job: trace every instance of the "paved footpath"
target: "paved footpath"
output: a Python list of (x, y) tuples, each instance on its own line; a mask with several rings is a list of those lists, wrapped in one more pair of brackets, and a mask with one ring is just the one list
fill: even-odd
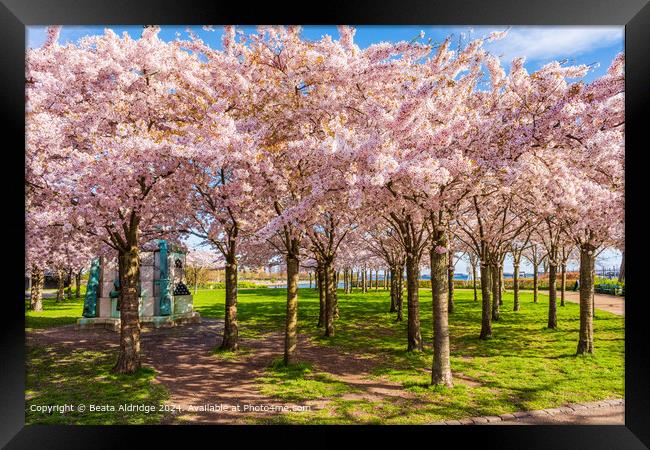
[(624, 425), (624, 399), (608, 399), (599, 402), (581, 403), (570, 404), (562, 407), (540, 410), (516, 412), (511, 414), (505, 414), (498, 416), (489, 416), (475, 417), (458, 420), (450, 420), (433, 424), (436, 425), (552, 425)]
[[(596, 310), (604, 310), (615, 314), (624, 316), (625, 297), (603, 294), (595, 294), (594, 299)], [(579, 292), (567, 291), (565, 293), (565, 300), (574, 303), (579, 303)], [(558, 302), (559, 300), (559, 292), (558, 294)]]

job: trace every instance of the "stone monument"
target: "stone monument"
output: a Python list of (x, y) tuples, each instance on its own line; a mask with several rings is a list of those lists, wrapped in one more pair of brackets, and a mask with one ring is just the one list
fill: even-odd
[[(139, 311), (141, 325), (154, 327), (173, 326), (180, 324), (200, 322), (200, 316), (193, 308), (193, 298), (183, 281), (183, 270), (186, 254), (180, 248), (170, 248), (167, 241), (159, 240), (154, 251), (144, 251), (140, 252)], [(120, 327), (119, 295), (120, 283), (117, 257), (111, 258), (101, 257), (93, 260), (90, 270), (82, 318), (77, 321), (79, 327), (99, 326), (119, 331)]]

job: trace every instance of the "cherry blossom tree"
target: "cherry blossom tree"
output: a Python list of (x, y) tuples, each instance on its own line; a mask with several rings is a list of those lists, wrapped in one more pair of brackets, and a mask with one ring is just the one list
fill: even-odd
[(78, 44), (59, 45), (53, 41), (38, 49), (29, 50), (27, 57), (27, 117), (28, 129), (32, 126), (56, 129), (57, 139), (47, 141), (35, 139), (33, 151), (28, 151), (28, 165), (44, 172), (37, 174), (42, 183), (33, 183), (49, 197), (46, 207), (75, 229), (118, 251), (122, 279), (120, 349), (115, 372), (134, 373), (140, 366), (140, 326), (138, 316), (137, 283), (139, 276), (139, 247), (144, 242), (172, 231), (178, 222), (177, 207), (184, 184), (176, 176), (187, 155), (181, 130), (182, 126), (193, 121), (193, 104), (184, 87), (199, 82), (191, 75), (198, 64), (198, 57), (158, 39), (158, 27), (145, 28), (140, 39), (134, 41), (127, 35), (120, 38), (108, 28), (104, 35), (84, 37)]

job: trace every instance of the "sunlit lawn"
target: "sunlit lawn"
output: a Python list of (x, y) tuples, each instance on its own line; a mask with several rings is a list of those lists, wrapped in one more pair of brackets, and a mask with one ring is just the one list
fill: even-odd
[[(387, 402), (371, 406), (368, 402), (343, 401), (332, 396), (333, 417), (317, 414), (295, 413), (277, 420), (329, 422), (340, 420), (369, 421), (417, 423), (444, 419), (555, 407), (571, 402), (589, 401), (624, 396), (624, 318), (599, 310), (595, 322), (595, 355), (590, 357), (575, 357), (579, 325), (579, 305), (570, 303), (558, 308), (558, 330), (546, 329), (548, 309), (547, 296), (542, 294), (538, 303), (532, 302), (532, 292), (523, 292), (521, 298), (522, 309), (518, 312), (512, 311), (512, 292), (505, 294), (500, 321), (493, 323), (493, 338), (487, 341), (479, 340), (481, 309), (480, 302), (474, 302), (471, 290), (456, 290), (456, 310), (450, 317), (450, 328), (453, 372), (459, 376), (453, 389), (436, 389), (429, 387), (431, 359), (432, 323), (430, 290), (421, 290), (421, 325), (425, 351), (420, 354), (406, 353), (406, 322), (395, 322), (395, 315), (389, 313), (388, 292), (381, 290), (367, 293), (339, 294), (340, 319), (336, 321), (336, 337), (322, 338), (322, 330), (316, 327), (319, 307), (317, 292), (312, 289), (301, 289), (299, 304), (299, 331), (315, 336), (315, 343), (334, 346), (359, 358), (368, 358), (377, 363), (373, 375), (387, 377), (417, 395), (418, 401)], [(239, 308), (240, 332), (246, 337), (257, 337), (266, 332), (283, 330), (286, 291), (281, 289), (250, 289), (239, 291)], [(223, 318), (223, 291), (199, 291), (195, 298), (195, 307), (204, 316)], [(272, 380), (267, 380), (282, 398), (284, 389), (275, 373)], [(287, 381), (295, 384), (295, 373)]]
[[(579, 305), (570, 303), (558, 308), (558, 330), (547, 330), (548, 298), (542, 294), (539, 303), (533, 303), (530, 291), (522, 293), (520, 312), (512, 312), (512, 292), (505, 295), (500, 321), (493, 323), (493, 338), (487, 341), (479, 341), (481, 310), (480, 301), (475, 303), (471, 290), (456, 290), (456, 310), (450, 317), (450, 333), (455, 386), (449, 390), (429, 387), (431, 359), (432, 323), (430, 290), (421, 290), (421, 329), (426, 351), (419, 354), (406, 353), (406, 322), (395, 322), (395, 315), (389, 312), (389, 292), (382, 290), (346, 295), (339, 291), (340, 318), (335, 322), (336, 334), (333, 338), (322, 337), (322, 329), (316, 328), (319, 304), (315, 289), (301, 289), (299, 293), (299, 332), (313, 336), (315, 344), (335, 347), (352, 358), (368, 358), (374, 363), (372, 377), (381, 377), (402, 385), (410, 398), (370, 401), (342, 399), (342, 395), (353, 391), (352, 387), (341, 382), (333, 375), (305, 363), (285, 370), (274, 363), (257, 382), (261, 391), (280, 400), (304, 401), (316, 398), (331, 400), (324, 410), (276, 415), (268, 423), (424, 423), (441, 420), (481, 415), (496, 415), (515, 411), (555, 407), (568, 403), (624, 396), (624, 318), (599, 310), (595, 322), (595, 356), (575, 357), (579, 324)], [(284, 327), (286, 290), (282, 289), (239, 289), (238, 312), (240, 336), (246, 339), (259, 339), (269, 332), (282, 331)], [(35, 328), (60, 324), (81, 315), (82, 301), (52, 305), (46, 300), (44, 313), (28, 313), (27, 324)], [(224, 290), (200, 290), (194, 297), (194, 307), (204, 317), (224, 318)], [(88, 382), (101, 375), (88, 373)], [(242, 358), (252, 357), (248, 349)]]
[[(114, 375), (110, 371), (116, 359), (116, 351), (103, 352), (83, 350), (65, 350), (58, 348), (35, 346), (28, 346), (26, 353), (26, 424), (72, 424), (77, 425), (158, 424), (166, 415), (158, 409), (168, 395), (163, 386), (153, 382), (156, 373), (152, 368), (144, 367), (134, 375)], [(76, 407), (74, 411), (62, 413), (54, 411), (50, 413), (32, 410), (37, 406), (70, 404)], [(153, 405), (153, 411), (120, 411), (120, 405)], [(88, 404), (99, 405), (111, 405), (116, 411), (90, 410)], [(86, 405), (86, 410), (80, 413), (76, 408), (81, 404)]]

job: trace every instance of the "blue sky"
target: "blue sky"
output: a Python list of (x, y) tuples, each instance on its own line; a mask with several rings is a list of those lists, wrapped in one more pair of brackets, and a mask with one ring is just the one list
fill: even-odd
[[(604, 74), (615, 55), (624, 50), (624, 27), (595, 26), (512, 26), (504, 39), (486, 44), (486, 50), (500, 57), (507, 71), (512, 58), (526, 56), (525, 68), (531, 72), (554, 60), (567, 60), (567, 64), (597, 64), (584, 79), (588, 82)], [(501, 31), (509, 27), (505, 25), (483, 26), (434, 26), (428, 25), (386, 26), (363, 25), (356, 27), (355, 43), (362, 48), (383, 41), (411, 41), (424, 31), (425, 35), (423, 41), (442, 42), (448, 35), (453, 35), (453, 46), (461, 39), (466, 41), (488, 35), (491, 31)], [(119, 35), (126, 31), (135, 40), (141, 35), (142, 26), (64, 26), (60, 32), (59, 43), (74, 42), (86, 35), (103, 34), (105, 28), (110, 28)], [(215, 48), (221, 48), (222, 27), (214, 25), (214, 31), (207, 31), (198, 25), (189, 26), (195, 34)], [(304, 26), (302, 33), (305, 38), (316, 40), (327, 34), (338, 40), (337, 26)], [(46, 27), (42, 26), (27, 27), (26, 36), (27, 47), (34, 48), (42, 45), (46, 37)], [(186, 26), (161, 26), (160, 38), (167, 41), (176, 39), (177, 33), (183, 38), (187, 38)], [(611, 267), (620, 265), (620, 252), (608, 251), (602, 253), (597, 262), (597, 270), (602, 266)], [(461, 260), (457, 265), (457, 272), (468, 273), (468, 266)], [(241, 26), (247, 34), (256, 32), (256, 26)], [(506, 272), (512, 271), (512, 264), (507, 260), (505, 268)], [(524, 264), (522, 270), (533, 269)], [(196, 239), (191, 239), (192, 244), (196, 243)]]
[[(615, 55), (624, 50), (624, 27), (592, 26), (512, 26), (506, 39), (485, 44), (488, 50), (501, 57), (506, 67), (515, 56), (526, 56), (526, 68), (531, 72), (551, 61), (568, 59), (569, 63), (580, 64), (601, 64), (588, 74), (584, 81), (589, 81), (602, 75)], [(429, 25), (387, 26), (361, 25), (357, 27), (355, 41), (362, 49), (376, 42), (388, 41), (413, 40), (423, 30), (425, 34), (424, 41), (442, 42), (447, 36), (452, 35), (454, 44), (460, 39), (466, 40), (485, 36), (492, 31), (507, 29), (507, 25), (483, 26), (433, 26)], [(140, 37), (142, 26), (114, 26), (110, 26), (63, 26), (59, 42), (75, 42), (84, 35), (101, 34), (108, 27), (119, 34), (126, 32), (134, 39)], [(221, 48), (222, 26), (214, 26), (214, 31), (203, 30), (201, 26), (194, 25), (190, 28), (200, 37), (215, 48)], [(335, 26), (303, 26), (303, 36), (308, 39), (317, 39), (326, 34), (338, 39), (338, 32)], [(27, 27), (27, 47), (37, 47), (43, 44), (46, 34), (44, 26)], [(179, 32), (182, 38), (187, 38), (186, 26), (162, 26), (160, 37), (164, 40), (173, 40)], [(256, 26), (242, 26), (244, 32), (251, 33), (256, 31)]]

